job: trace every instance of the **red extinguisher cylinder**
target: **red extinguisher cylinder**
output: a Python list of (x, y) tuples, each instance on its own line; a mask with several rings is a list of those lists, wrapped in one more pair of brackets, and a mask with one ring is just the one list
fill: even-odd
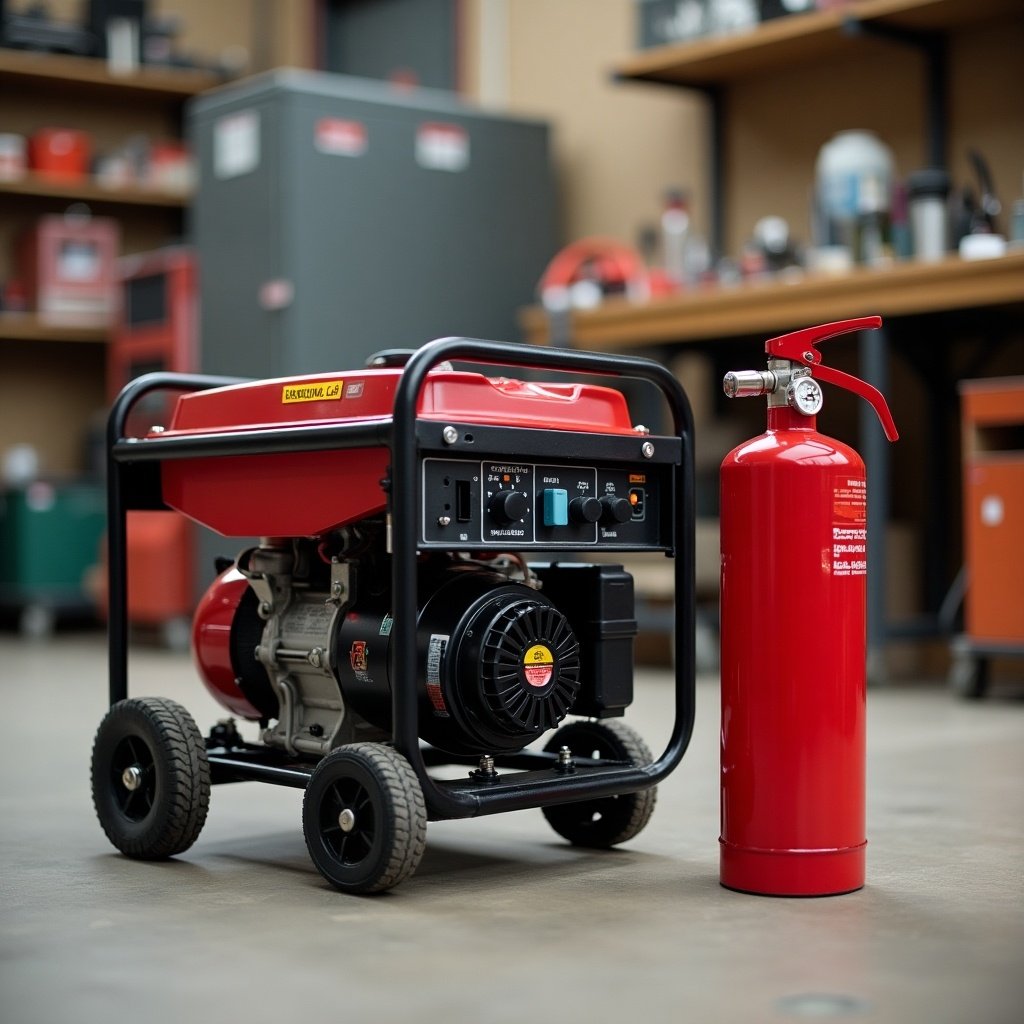
[(802, 424), (778, 426), (789, 410), (771, 410), (775, 428), (728, 454), (721, 472), (722, 565), (721, 882), (731, 889), (773, 895), (822, 895), (852, 891), (864, 885), (866, 835), (864, 805), (865, 749), (865, 475), (862, 461), (854, 450)]
[[(867, 547), (865, 464), (853, 448), (816, 431), (816, 414), (821, 406), (821, 390), (808, 368), (818, 365), (813, 344), (845, 324), (816, 328), (809, 341), (805, 332), (768, 342), (769, 370), (729, 375), (725, 382), (728, 395), (769, 394), (767, 431), (728, 453), (721, 467), (721, 785), (720, 881), (725, 887), (749, 893), (780, 896), (825, 896), (858, 890), (865, 882), (866, 551)], [(783, 342), (807, 357), (782, 359), (772, 346)]]

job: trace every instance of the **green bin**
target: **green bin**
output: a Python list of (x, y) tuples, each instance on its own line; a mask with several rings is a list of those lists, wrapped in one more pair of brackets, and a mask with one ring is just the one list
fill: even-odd
[(45, 632), (58, 613), (89, 611), (94, 604), (84, 588), (86, 573), (98, 563), (105, 522), (105, 490), (101, 483), (60, 483), (38, 480), (23, 486), (0, 491), (0, 605), (22, 610), (22, 627), (29, 632)]

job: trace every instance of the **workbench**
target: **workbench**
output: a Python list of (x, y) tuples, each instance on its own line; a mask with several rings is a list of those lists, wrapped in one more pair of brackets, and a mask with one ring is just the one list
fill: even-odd
[[(891, 355), (905, 359), (921, 379), (928, 397), (925, 409), (889, 397), (899, 426), (923, 422), (933, 442), (927, 453), (925, 506), (931, 513), (921, 525), (927, 556), (923, 560), (926, 614), (903, 623), (888, 622), (884, 616), (887, 560), (884, 529), (871, 531), (868, 554), (868, 630), (870, 670), (875, 679), (884, 675), (878, 655), (887, 640), (944, 634), (950, 627), (950, 582), (960, 565), (954, 565), (942, 521), (959, 507), (956, 473), (948, 426), (957, 420), (956, 383), (963, 377), (983, 375), (994, 352), (1010, 363), (1009, 372), (1024, 373), (1024, 250), (1017, 249), (998, 259), (966, 261), (953, 254), (940, 263), (907, 262), (881, 267), (860, 267), (839, 276), (803, 274), (796, 277), (749, 281), (733, 288), (709, 287), (643, 303), (612, 297), (595, 309), (572, 311), (553, 319), (539, 306), (523, 310), (520, 323), (528, 341), (621, 353), (641, 349), (668, 359), (680, 351), (699, 351), (712, 356), (733, 351), (742, 339), (745, 352), (758, 352), (758, 343), (774, 335), (814, 324), (873, 314), (883, 316), (884, 329), (856, 335), (858, 374), (886, 393), (889, 385)], [(868, 465), (868, 522), (888, 522), (892, 482), (889, 447), (871, 409), (864, 405), (860, 419), (858, 448)], [(980, 335), (984, 340), (961, 348), (958, 360), (951, 357), (955, 338)]]

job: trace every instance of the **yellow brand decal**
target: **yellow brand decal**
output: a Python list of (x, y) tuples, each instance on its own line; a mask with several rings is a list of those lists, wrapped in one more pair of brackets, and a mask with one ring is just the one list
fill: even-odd
[(337, 400), (341, 399), (344, 383), (342, 379), (312, 383), (294, 384), (283, 385), (281, 402), (284, 404), (317, 401), (326, 401)]
[(554, 659), (551, 651), (544, 645), (537, 644), (528, 649), (524, 657), (524, 665), (551, 665)]
[(642, 484), (646, 483), (646, 475), (634, 473), (629, 475), (629, 484)]
[(545, 646), (541, 644), (535, 644), (526, 651), (523, 661), (523, 674), (528, 685), (537, 689), (542, 689), (548, 686), (554, 673), (554, 660), (552, 652)]

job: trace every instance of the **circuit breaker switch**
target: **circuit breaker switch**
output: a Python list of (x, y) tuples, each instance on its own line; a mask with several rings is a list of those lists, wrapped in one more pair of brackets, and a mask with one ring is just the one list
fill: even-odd
[(545, 526), (565, 526), (569, 524), (568, 505), (568, 491), (561, 488), (545, 488), (543, 492), (543, 521)]

